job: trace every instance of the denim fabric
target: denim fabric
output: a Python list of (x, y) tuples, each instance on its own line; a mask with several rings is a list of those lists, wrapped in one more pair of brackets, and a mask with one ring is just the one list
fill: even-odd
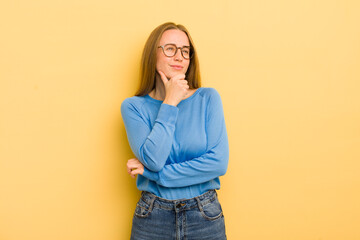
[(131, 236), (131, 240), (219, 240), (226, 240), (224, 217), (221, 206), (218, 200), (216, 190), (211, 190), (195, 198), (182, 200), (169, 200), (160, 198), (148, 192), (143, 192), (140, 199), (137, 204), (134, 215), (133, 220)]

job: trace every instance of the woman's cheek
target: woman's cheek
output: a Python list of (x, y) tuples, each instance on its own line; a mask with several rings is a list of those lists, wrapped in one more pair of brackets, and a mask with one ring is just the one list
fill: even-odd
[(167, 65), (169, 65), (165, 62), (158, 61), (156, 65), (156, 69), (161, 71), (165, 73), (168, 72), (169, 72), (169, 68), (167, 68)]

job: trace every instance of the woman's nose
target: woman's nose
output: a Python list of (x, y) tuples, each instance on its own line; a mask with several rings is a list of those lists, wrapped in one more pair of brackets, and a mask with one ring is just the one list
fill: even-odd
[(174, 57), (175, 57), (175, 60), (182, 61), (183, 59), (183, 57), (181, 53), (181, 49), (177, 49), (177, 51)]

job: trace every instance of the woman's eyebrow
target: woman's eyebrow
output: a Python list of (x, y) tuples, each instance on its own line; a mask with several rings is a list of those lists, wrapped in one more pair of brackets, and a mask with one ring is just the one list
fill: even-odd
[[(164, 45), (168, 44), (172, 44), (176, 46), (179, 46), (177, 44), (173, 43), (165, 43)], [(190, 45), (184, 45), (181, 47), (190, 47)]]

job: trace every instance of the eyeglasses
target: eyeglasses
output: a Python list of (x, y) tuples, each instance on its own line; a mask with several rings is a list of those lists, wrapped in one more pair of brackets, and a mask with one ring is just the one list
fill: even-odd
[(160, 48), (162, 48), (164, 55), (168, 57), (172, 57), (176, 55), (178, 49), (182, 50), (181, 51), (181, 53), (184, 59), (190, 59), (192, 56), (190, 49), (190, 46), (177, 47), (175, 44), (166, 44), (162, 46), (157, 47)]

